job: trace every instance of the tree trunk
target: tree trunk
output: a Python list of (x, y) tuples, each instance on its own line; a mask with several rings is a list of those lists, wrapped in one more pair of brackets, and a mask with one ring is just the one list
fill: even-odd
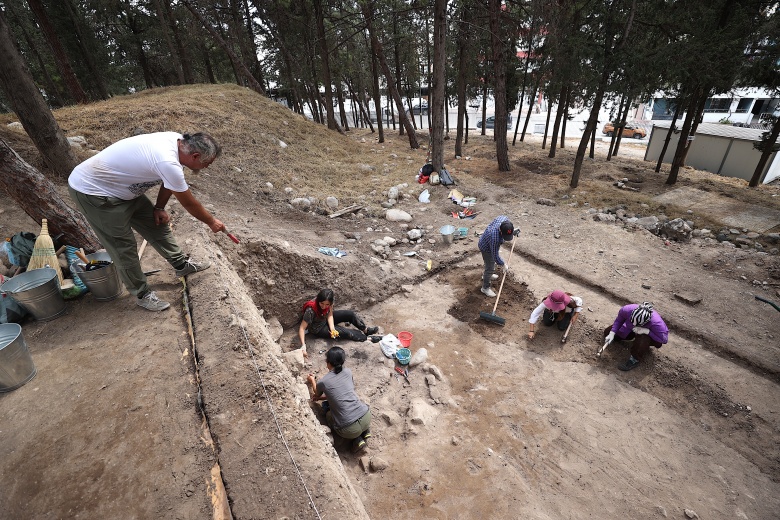
[(63, 243), (83, 248), (89, 252), (94, 252), (101, 247), (98, 239), (82, 215), (69, 207), (59, 195), (54, 185), (37, 170), (23, 160), (18, 155), (4, 140), (0, 139), (0, 185), (13, 200), (36, 222), (47, 219), (49, 231), (52, 236), (65, 235), (59, 240)]
[(566, 98), (564, 106), (564, 111), (562, 121), (560, 137), (560, 147), (562, 150), (565, 146), (566, 127), (568, 121), (569, 113), (569, 106), (571, 99), (571, 85), (568, 85), (566, 91)]
[[(620, 119), (622, 124), (625, 125), (626, 124), (627, 116), (631, 106), (631, 99), (630, 94), (626, 93), (626, 100), (624, 109)], [(618, 133), (614, 149), (612, 153), (613, 157), (614, 156), (618, 155), (619, 148), (622, 141), (623, 133), (623, 125)]]
[(550, 120), (551, 114), (551, 109), (550, 102), (551, 100), (548, 96), (547, 101), (548, 101), (547, 112), (547, 117), (546, 119), (544, 135), (542, 145), (542, 149), (545, 149), (547, 140)]
[(482, 95), (481, 120), (482, 122), (481, 135), (486, 135), (486, 116), (487, 82), (483, 82)]
[(266, 95), (262, 86), (251, 73), (246, 66), (235, 54), (223, 39), (211, 25), (191, 4), (189, 0), (181, 0), (185, 6), (209, 33), (212, 37), (228, 56), (233, 65), (244, 77), (251, 89), (264, 96)]
[(57, 123), (34, 82), (25, 63), (16, 46), (2, 12), (0, 9), (0, 85), (25, 130), (43, 157), (49, 168), (60, 178), (66, 178), (77, 164), (77, 160), (66, 138)]
[(189, 54), (186, 49), (184, 44), (174, 16), (170, 6), (170, 0), (162, 0), (167, 16), (167, 20), (174, 38), (184, 77), (185, 84), (193, 84), (195, 81)]
[[(333, 98), (331, 74), (329, 62), (329, 54), (326, 37), (324, 23), (324, 17), (321, 0), (314, 0), (314, 6), (318, 38), (320, 45), (320, 52), (322, 64), (322, 72), (325, 91), (325, 99), (324, 103), (326, 109), (327, 127), (332, 130), (336, 130), (343, 134), (343, 131), (336, 121), (333, 103)], [(381, 126), (380, 127), (380, 142), (384, 142), (381, 139), (382, 135)], [(381, 107), (377, 112), (378, 116), (381, 111)]]
[(531, 95), (529, 99), (529, 110), (527, 114), (521, 135), (520, 141), (523, 142), (530, 120), (531, 115), (533, 111), (533, 107), (535, 103), (534, 99), (535, 100), (540, 82), (539, 78), (534, 86), (534, 87)]
[(566, 87), (562, 86), (559, 95), (555, 121), (553, 127), (553, 132), (551, 137), (550, 150), (548, 156), (550, 158), (554, 158), (556, 153), (557, 138), (563, 115), (565, 110), (566, 96)]
[(676, 127), (676, 122), (678, 118), (681, 107), (684, 106), (684, 103), (681, 95), (676, 103), (674, 115), (668, 132), (663, 145), (655, 170), (657, 173), (660, 172), (661, 166), (669, 144)]
[(86, 39), (83, 29), (83, 19), (78, 16), (76, 10), (71, 0), (60, 0), (63, 1), (70, 17), (73, 29), (77, 36), (76, 40), (82, 54), (82, 58), (86, 64), (101, 99), (106, 100), (110, 97), (104, 78), (103, 71), (99, 70), (91, 52), (86, 45)]
[(378, 140), (379, 143), (384, 143), (384, 127), (382, 119), (382, 111), (379, 76), (379, 65), (376, 56), (372, 53), (371, 57), (372, 71), (372, 82), (373, 96), (377, 118)]
[(168, 30), (170, 26), (167, 24), (166, 15), (162, 5), (162, 0), (153, 0), (154, 5), (159, 19), (160, 29), (163, 34), (164, 40), (168, 49), (169, 54), (177, 75), (179, 83), (183, 85), (185, 82), (184, 73), (182, 67), (182, 58), (178, 55), (177, 50), (173, 43)]
[(506, 73), (506, 47), (503, 35), (502, 25), (500, 20), (502, 5), (501, 0), (489, 0), (490, 20), (490, 29), (494, 62), (495, 92), (494, 136), (496, 145), (496, 152), (499, 171), (506, 172), (511, 170), (508, 156), (507, 135)]
[(695, 116), (696, 118), (697, 109), (691, 110), (692, 107), (698, 107), (702, 98), (706, 101), (707, 91), (697, 86), (693, 91), (688, 107), (685, 120), (682, 127), (669, 176), (665, 184), (672, 185), (676, 183), (680, 168), (684, 163), (684, 158), (687, 152), (686, 148), (691, 145), (688, 138)]
[(431, 160), (434, 170), (438, 172), (444, 167), (444, 156), (443, 149), (445, 97), (446, 76), (445, 72), (446, 64), (446, 30), (447, 26), (446, 13), (447, 0), (435, 0), (434, 4), (433, 39), (433, 65), (432, 90), (429, 102), (429, 113), (431, 118), (432, 144), (432, 153)]
[(764, 147), (759, 161), (749, 182), (749, 187), (757, 187), (760, 181), (769, 158), (773, 152), (774, 147), (780, 133), (780, 117), (776, 117), (769, 138), (764, 143)]
[[(523, 101), (525, 98), (525, 93), (527, 85), (528, 73), (530, 62), (530, 58), (532, 53), (533, 39), (535, 31), (535, 18), (533, 18), (530, 27), (527, 48), (527, 53), (524, 67), (524, 71), (520, 99), (520, 105), (518, 110), (518, 114), (513, 137), (512, 145), (515, 146), (520, 123), (523, 105)], [(530, 113), (532, 104), (529, 102), (529, 113)]]
[(405, 128), (408, 134), (409, 141), (411, 149), (418, 149), (419, 145), (415, 132), (406, 114), (403, 109), (403, 102), (398, 91), (395, 89), (395, 79), (387, 63), (383, 48), (374, 31), (372, 20), (373, 18), (373, 6), (367, 3), (361, 5), (361, 9), (370, 38), (372, 51), (378, 58), (386, 79), (386, 84), (390, 94), (393, 98), (398, 109), (400, 122)]
[(28, 0), (28, 4), (38, 22), (45, 37), (50, 46), (58, 68), (70, 92), (72, 98), (78, 103), (87, 103), (89, 100), (73, 70), (63, 47), (55, 31), (48, 18), (41, 0)]
[(35, 56), (42, 73), (46, 87), (46, 94), (49, 101), (49, 106), (55, 107), (64, 107), (63, 97), (50, 75), (47, 69), (44, 61), (34, 42), (16, 13), (12, 9), (10, 4), (6, 4), (6, 12), (9, 17), (9, 22), (12, 26), (15, 23), (21, 31), (26, 41), (31, 53)]

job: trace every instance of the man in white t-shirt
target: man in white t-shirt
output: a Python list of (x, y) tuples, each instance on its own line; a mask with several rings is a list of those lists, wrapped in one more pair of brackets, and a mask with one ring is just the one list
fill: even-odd
[[(70, 195), (89, 223), (114, 262), (122, 280), (129, 292), (137, 297), (137, 304), (149, 310), (160, 311), (168, 308), (170, 304), (159, 299), (149, 287), (138, 257), (137, 246), (133, 230), (137, 232), (172, 265), (178, 277), (208, 269), (209, 261), (196, 262), (186, 256), (176, 242), (168, 224), (170, 217), (165, 208), (172, 194), (192, 216), (203, 222), (215, 233), (226, 230), (224, 224), (209, 213), (190, 191), (184, 176), (184, 165), (195, 172), (209, 166), (221, 153), (221, 147), (210, 135), (201, 133), (183, 135), (173, 131), (139, 135), (121, 140), (75, 167), (68, 180)], [(146, 190), (159, 185), (159, 191), (154, 205), (145, 194)]]

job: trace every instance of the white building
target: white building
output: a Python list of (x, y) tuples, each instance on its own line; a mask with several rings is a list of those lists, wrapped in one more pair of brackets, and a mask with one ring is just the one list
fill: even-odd
[[(703, 123), (713, 123), (724, 122), (739, 126), (743, 125), (757, 127), (763, 123), (762, 116), (780, 114), (780, 98), (773, 97), (772, 93), (764, 89), (754, 88), (736, 89), (729, 93), (714, 95), (708, 99), (705, 105), (703, 117)], [(672, 119), (675, 110), (673, 98), (664, 97), (663, 93), (657, 93), (649, 103), (649, 107), (644, 116), (637, 116), (638, 120), (645, 118), (655, 121), (667, 121)], [(684, 119), (684, 114), (679, 114), (677, 118)]]

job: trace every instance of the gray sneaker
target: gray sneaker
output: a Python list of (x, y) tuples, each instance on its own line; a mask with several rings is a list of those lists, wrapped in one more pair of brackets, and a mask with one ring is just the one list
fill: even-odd
[[(494, 273), (493, 273), (490, 278), (490, 279), (494, 281), (499, 279), (499, 275)], [(484, 280), (484, 272), (482, 276), (481, 275), (481, 280)]]
[(184, 266), (180, 269), (176, 269), (175, 273), (177, 277), (181, 277), (185, 276), (189, 274), (196, 273), (208, 269), (211, 265), (209, 261), (205, 260), (201, 262), (196, 262), (189, 258), (188, 258)]
[(481, 288), (481, 292), (487, 296), (491, 298), (495, 297), (496, 295), (496, 293), (490, 288), (484, 289), (486, 288)]
[(141, 298), (137, 298), (137, 305), (151, 311), (161, 311), (166, 309), (170, 307), (170, 303), (164, 301), (159, 299), (154, 291), (150, 291)]

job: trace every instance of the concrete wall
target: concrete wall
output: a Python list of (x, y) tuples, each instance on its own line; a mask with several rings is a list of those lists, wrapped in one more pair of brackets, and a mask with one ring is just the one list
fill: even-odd
[[(707, 171), (725, 176), (744, 179), (749, 181), (760, 158), (760, 152), (754, 149), (752, 141), (736, 138), (730, 138), (697, 133), (686, 160), (686, 164), (698, 169)], [(651, 132), (645, 159), (652, 162), (657, 162), (668, 132), (668, 128), (654, 126)], [(780, 155), (774, 153), (770, 158), (768, 167), (763, 182), (767, 183), (780, 177)], [(679, 133), (674, 133), (662, 162), (671, 164), (679, 139)]]

